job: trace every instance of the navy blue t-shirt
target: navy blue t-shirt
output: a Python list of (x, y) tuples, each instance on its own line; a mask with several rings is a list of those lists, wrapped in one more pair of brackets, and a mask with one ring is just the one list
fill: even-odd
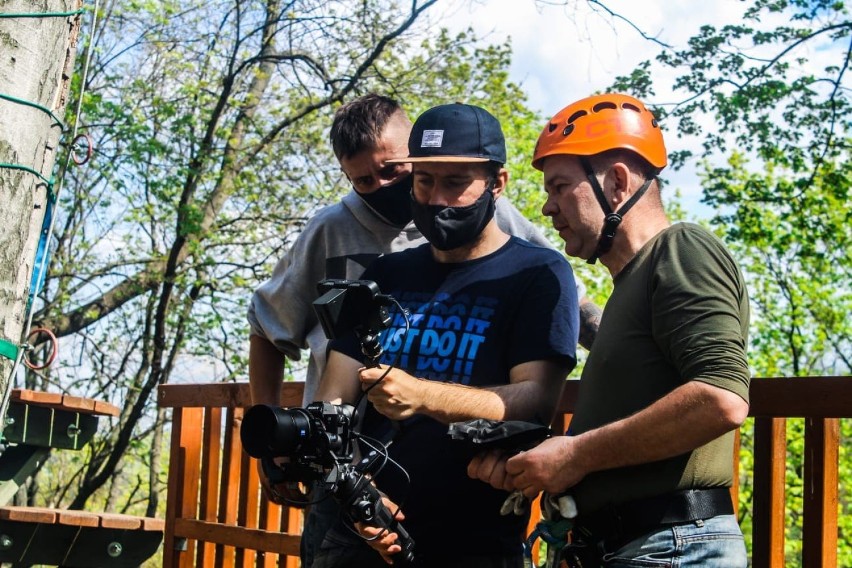
[[(382, 364), (392, 364), (419, 378), (479, 387), (509, 384), (509, 370), (521, 363), (538, 360), (559, 360), (574, 369), (580, 315), (571, 267), (560, 253), (512, 237), (502, 248), (487, 256), (460, 263), (436, 263), (429, 244), (378, 258), (360, 278), (377, 282), (382, 293), (391, 295), (409, 312), (410, 329), (406, 334), (404, 317), (396, 307), (391, 308), (392, 325), (381, 334)], [(384, 442), (393, 439), (389, 455), (406, 470), (408, 478), (392, 465), (386, 465), (375, 481), (378, 487), (404, 508), (405, 526), (421, 551), (465, 550), (467, 554), (519, 553), (527, 519), (513, 515), (501, 517), (498, 511), (508, 494), (467, 476), (466, 468), (473, 455), (464, 445), (449, 439), (446, 425), (423, 415), (415, 416), (396, 426), (368, 404), (361, 432)], [(329, 347), (358, 360), (363, 359), (358, 341), (354, 338), (334, 340)], [(531, 421), (547, 421), (550, 417), (527, 417)]]

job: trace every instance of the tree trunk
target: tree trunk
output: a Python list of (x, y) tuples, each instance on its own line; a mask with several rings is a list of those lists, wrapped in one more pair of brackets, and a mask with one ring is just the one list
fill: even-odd
[[(27, 306), (37, 247), (42, 228), (48, 197), (56, 190), (52, 178), (57, 148), (63, 127), (58, 121), (64, 117), (81, 19), (80, 15), (61, 15), (79, 10), (83, 0), (51, 0), (38, 2), (21, 0), (0, 0), (0, 14), (18, 16), (0, 18), (0, 340), (20, 345), (27, 318)], [(4, 344), (6, 356), (0, 356), (0, 392), (6, 393), (13, 364), (9, 344)]]

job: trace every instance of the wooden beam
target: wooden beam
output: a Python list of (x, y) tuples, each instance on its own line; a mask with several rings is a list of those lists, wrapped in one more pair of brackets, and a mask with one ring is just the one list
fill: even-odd
[(221, 525), (221, 524), (188, 519), (177, 519), (175, 527), (177, 534), (188, 539), (208, 541), (223, 545), (294, 556), (299, 556), (299, 548), (300, 536), (260, 529), (250, 529), (242, 527)]
[(751, 381), (750, 392), (750, 415), (755, 416), (832, 418), (852, 417), (852, 396), (848, 396), (852, 389), (852, 376), (838, 377), (813, 377), (804, 377), (756, 378)]
[(828, 419), (808, 418), (805, 422), (805, 453), (803, 495), (803, 537), (802, 560), (804, 568), (837, 568), (838, 482), (838, 460), (840, 429), (838, 419)]
[(785, 481), (786, 459), (786, 420), (782, 418), (757, 417), (754, 421), (754, 460), (752, 530), (752, 568), (783, 568), (785, 557)]

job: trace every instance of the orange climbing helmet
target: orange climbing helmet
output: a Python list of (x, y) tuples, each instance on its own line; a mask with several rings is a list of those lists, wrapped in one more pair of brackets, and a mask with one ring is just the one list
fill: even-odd
[(667, 165), (667, 155), (661, 131), (656, 119), (643, 103), (631, 96), (620, 94), (605, 94), (585, 98), (562, 109), (547, 124), (538, 139), (532, 163), (533, 167), (541, 171), (543, 159), (548, 156), (562, 154), (590, 156), (612, 149), (628, 149), (638, 154), (655, 167), (661, 169)]

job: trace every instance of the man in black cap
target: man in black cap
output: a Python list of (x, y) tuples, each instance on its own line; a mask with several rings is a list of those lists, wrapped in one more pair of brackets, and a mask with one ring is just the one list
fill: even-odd
[[(404, 512), (403, 524), (414, 540), (417, 566), (522, 567), (522, 544), (527, 517), (499, 514), (507, 493), (466, 477), (466, 468), (473, 452), (447, 437), (447, 424), (477, 418), (550, 422), (564, 382), (574, 365), (579, 322), (577, 299), (570, 266), (560, 253), (505, 234), (494, 220), (495, 201), (501, 198), (507, 184), (505, 139), (497, 119), (480, 107), (455, 103), (431, 108), (416, 120), (409, 139), (409, 156), (398, 161), (413, 164), (412, 203), (414, 222), (429, 244), (381, 257), (368, 268), (361, 278), (375, 281), (383, 293), (392, 295), (400, 305), (391, 309), (391, 326), (382, 333), (382, 365), (364, 369), (360, 345), (355, 338), (333, 340), (316, 398), (335, 403), (354, 403), (364, 395), (368, 400), (360, 432), (388, 445), (389, 460), (374, 482)], [(400, 549), (387, 534), (373, 543), (385, 559), (343, 525), (329, 532), (312, 566), (383, 566)]]

